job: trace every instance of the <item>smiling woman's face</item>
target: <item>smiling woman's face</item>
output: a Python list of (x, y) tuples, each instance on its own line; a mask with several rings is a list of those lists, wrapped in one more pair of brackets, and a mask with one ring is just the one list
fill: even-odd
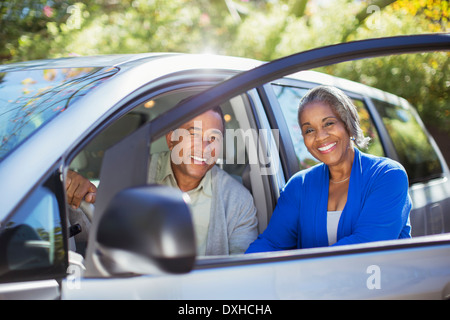
[(329, 166), (339, 165), (344, 161), (349, 161), (352, 157), (352, 146), (350, 137), (343, 122), (340, 118), (327, 103), (321, 102), (311, 102), (304, 107), (299, 117), (299, 121), (304, 139), (304, 143), (308, 150), (315, 158)]

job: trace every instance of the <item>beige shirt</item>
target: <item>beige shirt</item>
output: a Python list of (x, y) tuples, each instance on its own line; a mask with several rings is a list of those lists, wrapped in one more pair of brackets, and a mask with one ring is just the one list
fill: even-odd
[[(210, 216), (212, 196), (211, 171), (209, 170), (196, 188), (187, 192), (190, 198), (190, 205), (196, 238), (197, 251), (197, 255), (205, 255), (209, 224), (210, 222)], [(155, 182), (161, 184), (178, 188), (178, 186), (172, 169), (170, 159), (170, 152), (168, 152), (158, 158), (157, 171)]]

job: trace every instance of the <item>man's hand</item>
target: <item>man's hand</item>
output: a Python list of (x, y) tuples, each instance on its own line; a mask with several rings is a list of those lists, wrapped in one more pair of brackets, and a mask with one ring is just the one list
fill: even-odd
[(66, 181), (66, 188), (67, 200), (68, 204), (72, 206), (72, 208), (77, 209), (80, 205), (81, 201), (84, 200), (89, 203), (95, 203), (97, 188), (88, 179), (75, 172), (71, 170), (68, 170)]

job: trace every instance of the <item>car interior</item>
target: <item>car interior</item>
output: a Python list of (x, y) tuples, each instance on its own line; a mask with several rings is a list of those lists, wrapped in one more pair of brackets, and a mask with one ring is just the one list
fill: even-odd
[[(217, 165), (246, 187), (252, 194), (257, 211), (257, 216), (259, 223), (259, 232), (263, 231), (267, 226), (274, 204), (272, 199), (269, 176), (261, 173), (263, 168), (260, 164), (249, 161), (249, 153), (266, 147), (259, 138), (253, 140), (256, 124), (247, 95), (241, 95), (230, 100), (220, 106), (224, 115), (225, 125), (225, 130), (231, 130), (227, 141), (225, 133), (221, 159), (217, 160)], [(193, 94), (193, 89), (171, 92), (143, 102), (109, 126), (90, 141), (77, 155), (70, 164), (69, 169), (77, 172), (88, 179), (97, 186), (101, 185), (99, 179), (103, 156), (108, 149), (127, 136), (134, 132), (145, 123), (154, 119), (159, 115), (173, 107), (179, 102)], [(86, 213), (86, 202), (76, 210), (69, 208), (69, 219), (71, 225), (81, 225), (81, 231), (73, 237), (71, 245), (77, 253), (84, 255), (86, 250), (88, 235), (87, 231), (90, 227), (92, 216)], [(150, 155), (169, 150), (164, 135), (151, 142), (150, 149)]]

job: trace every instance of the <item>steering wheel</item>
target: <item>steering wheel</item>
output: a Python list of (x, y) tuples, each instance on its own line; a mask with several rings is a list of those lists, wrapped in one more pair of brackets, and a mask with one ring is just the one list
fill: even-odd
[(79, 207), (81, 210), (85, 215), (91, 224), (93, 223), (94, 205), (91, 203), (89, 203), (84, 200), (82, 200)]

